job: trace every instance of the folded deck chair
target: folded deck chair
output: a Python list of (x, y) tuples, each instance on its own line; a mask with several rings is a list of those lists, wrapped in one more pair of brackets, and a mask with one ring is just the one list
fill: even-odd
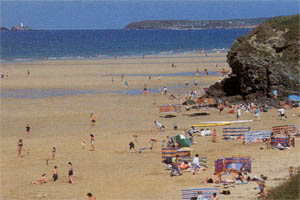
[(213, 196), (213, 195), (215, 192), (218, 196), (218, 189), (216, 188), (196, 188), (194, 189), (183, 189), (182, 192), (182, 199), (185, 200), (192, 200), (190, 199), (194, 198), (198, 196), (198, 191), (202, 191), (203, 198), (208, 199), (206, 200), (210, 200)]

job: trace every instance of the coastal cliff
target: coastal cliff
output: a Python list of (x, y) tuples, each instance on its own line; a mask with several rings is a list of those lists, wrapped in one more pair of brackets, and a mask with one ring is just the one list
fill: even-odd
[(256, 99), (269, 98), (273, 96), (273, 91), (277, 89), (279, 97), (284, 99), (288, 94), (299, 94), (299, 82), (300, 78), (299, 71), (299, 52), (300, 46), (299, 23), (299, 19), (300, 15), (292, 15), (273, 18), (269, 20), (257, 27), (248, 34), (237, 39), (233, 44), (227, 56), (227, 61), (232, 70), (232, 76), (210, 87), (206, 95), (220, 98), (232, 96), (240, 97), (244, 99)]
[(249, 28), (253, 28), (257, 26), (265, 21), (269, 19), (270, 18), (254, 18), (252, 19), (242, 19), (220, 20), (147, 20), (138, 22), (134, 22), (129, 24), (124, 27), (124, 29), (133, 29), (137, 30), (150, 29), (161, 29), (184, 30), (191, 30), (214, 29), (228, 29)]

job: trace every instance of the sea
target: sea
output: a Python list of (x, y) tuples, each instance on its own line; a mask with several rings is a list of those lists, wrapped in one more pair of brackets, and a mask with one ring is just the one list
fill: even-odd
[(226, 52), (237, 38), (249, 32), (252, 29), (232, 29), (186, 30), (125, 30), (122, 29), (118, 30), (46, 30), (24, 31), (6, 31), (0, 32), (1, 45), (0, 48), (0, 62), (24, 62), (45, 59), (49, 60), (72, 59), (101, 59), (117, 57), (128, 57), (154, 55), (192, 53), (196, 53), (204, 51), (208, 53), (213, 52)]

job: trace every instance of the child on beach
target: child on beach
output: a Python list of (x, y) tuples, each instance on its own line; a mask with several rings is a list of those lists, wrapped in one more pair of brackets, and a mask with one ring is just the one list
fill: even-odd
[(68, 162), (68, 175), (69, 179), (68, 183), (72, 184), (73, 182), (72, 175), (73, 177), (73, 172), (72, 163), (70, 162)]
[(290, 166), (289, 171), (289, 177), (292, 178), (293, 172), (293, 168), (294, 167)]
[(18, 157), (21, 157), (22, 150), (23, 144), (22, 138), (21, 140), (20, 138), (17, 144)]
[(215, 143), (216, 143), (216, 138), (217, 136), (216, 129), (213, 130), (212, 138), (212, 142)]
[(96, 118), (95, 114), (91, 113), (90, 115), (91, 125), (93, 127), (95, 127), (96, 119)]
[(47, 178), (45, 172), (44, 175), (43, 173), (40, 179), (41, 180), (35, 181), (30, 182), (33, 184), (43, 184), (47, 182)]
[(93, 193), (87, 193), (87, 196), (89, 200), (96, 200), (96, 197), (91, 194)]
[(224, 110), (224, 106), (221, 102), (221, 104), (219, 104), (218, 108), (219, 110), (219, 114), (222, 114), (220, 113)]
[(257, 106), (254, 112), (254, 115), (256, 120), (260, 120), (260, 111), (258, 107)]
[(95, 138), (93, 134), (90, 134), (91, 139), (90, 137), (91, 147), (92, 149), (89, 151), (94, 151), (95, 149), (95, 145), (94, 147), (95, 142)]
[(194, 176), (196, 172), (199, 168), (199, 156), (197, 153), (193, 159), (193, 167), (194, 169), (193, 174)]
[(53, 176), (52, 177), (54, 182), (58, 179), (57, 166), (54, 166), (53, 172)]
[(162, 131), (166, 130), (165, 129), (165, 126), (157, 121), (154, 121), (156, 127), (160, 129)]
[(52, 150), (50, 153), (50, 154), (52, 158), (52, 160), (55, 160), (56, 150), (56, 148), (54, 146)]
[(154, 138), (150, 138), (149, 142), (150, 144), (150, 148), (152, 151), (154, 144), (158, 141)]
[(133, 137), (136, 143), (138, 143), (138, 134), (133, 134)]
[(242, 110), (241, 110), (240, 106), (238, 106), (237, 111), (237, 119), (240, 119), (242, 114)]
[(132, 149), (133, 150), (136, 152), (135, 146), (133, 141), (132, 140), (129, 144), (129, 149), (132, 153)]
[(30, 128), (29, 124), (27, 124), (26, 129), (27, 137), (30, 137)]

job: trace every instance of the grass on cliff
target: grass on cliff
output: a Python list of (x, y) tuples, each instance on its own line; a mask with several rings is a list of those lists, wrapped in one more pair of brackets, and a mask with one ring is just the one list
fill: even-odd
[(300, 168), (299, 168), (297, 173), (293, 175), (291, 179), (289, 179), (277, 186), (270, 189), (270, 194), (267, 198), (267, 199), (274, 200), (299, 200), (300, 198), (300, 183), (299, 185), (300, 179)]

